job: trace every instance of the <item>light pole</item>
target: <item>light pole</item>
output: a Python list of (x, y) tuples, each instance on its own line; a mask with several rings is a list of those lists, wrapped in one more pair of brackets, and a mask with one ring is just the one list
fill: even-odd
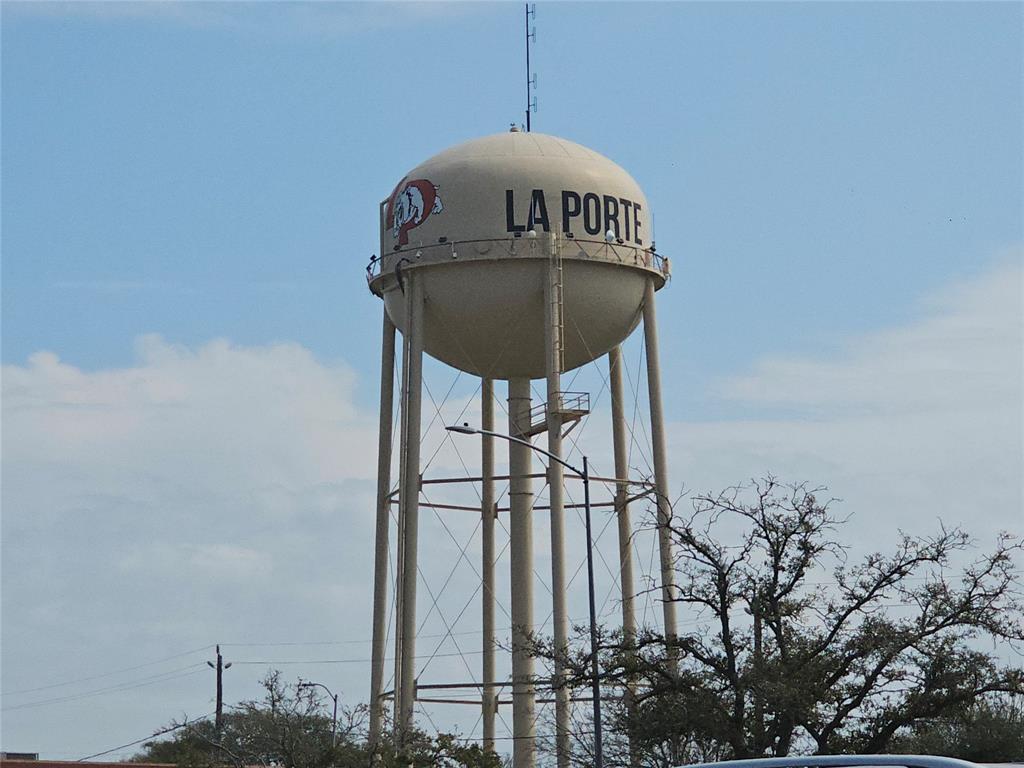
[(331, 691), (327, 686), (321, 683), (313, 682), (305, 682), (299, 681), (297, 688), (306, 688), (319, 687), (324, 689), (333, 701), (332, 728), (332, 749), (336, 747), (337, 714), (338, 700), (338, 696)]
[(561, 458), (527, 440), (494, 431), (474, 428), (464, 424), (458, 425), (446, 426), (446, 430), (461, 434), (489, 436), (498, 438), (525, 446), (559, 464), (580, 477), (583, 483), (586, 536), (591, 652), (591, 678), (594, 724), (594, 745), (595, 757), (594, 768), (603, 768), (600, 690), (598, 662), (598, 642), (593, 561), (589, 466), (587, 456), (582, 456), (582, 471)]

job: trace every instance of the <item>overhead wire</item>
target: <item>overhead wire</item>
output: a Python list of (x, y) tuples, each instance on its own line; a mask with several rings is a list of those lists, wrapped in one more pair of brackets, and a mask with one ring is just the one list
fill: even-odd
[(133, 681), (90, 691), (3, 707), (1, 711), (11, 711), (34, 708), (47, 705), (79, 700), (101, 695), (129, 690), (191, 676), (200, 671), (199, 667), (205, 667), (206, 662), (199, 662), (190, 666), (148, 677), (140, 681)]
[(214, 715), (213, 711), (197, 718), (157, 731), (150, 735), (122, 745), (103, 751), (80, 758), (75, 762), (83, 762), (131, 747), (196, 723), (206, 719)]
[(210, 644), (156, 660), (90, 676), (31, 688), (1, 692), (0, 696), (10, 696), (41, 691), (99, 679), (152, 666), (211, 649), (214, 645)]

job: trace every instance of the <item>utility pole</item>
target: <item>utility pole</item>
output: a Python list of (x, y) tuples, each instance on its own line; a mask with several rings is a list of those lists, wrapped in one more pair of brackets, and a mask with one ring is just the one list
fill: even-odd
[(216, 664), (207, 660), (207, 665), (216, 670), (216, 700), (215, 729), (219, 739), (222, 728), (223, 692), (223, 671), (231, 666), (231, 662), (224, 664), (219, 645), (216, 646)]

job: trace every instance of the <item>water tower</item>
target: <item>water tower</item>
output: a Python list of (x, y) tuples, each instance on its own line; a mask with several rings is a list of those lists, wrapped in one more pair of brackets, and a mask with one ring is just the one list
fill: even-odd
[[(562, 374), (607, 355), (612, 405), (615, 503), (618, 525), (623, 631), (632, 634), (634, 589), (630, 547), (629, 490), (620, 345), (643, 320), (654, 475), (651, 491), (662, 521), (669, 513), (654, 293), (667, 283), (669, 263), (654, 250), (649, 203), (635, 181), (622, 168), (598, 153), (562, 138), (513, 130), (459, 144), (425, 161), (403, 177), (380, 207), (380, 255), (368, 266), (368, 287), (384, 304), (371, 690), (371, 739), (378, 738), (387, 695), (394, 694), (396, 739), (411, 729), (417, 692), (415, 663), (421, 424), (422, 354), (481, 378), (481, 428), (494, 431), (494, 380), (508, 382), (508, 434), (528, 440), (545, 439), (548, 452), (562, 457), (563, 432), (590, 409), (585, 395), (562, 392)], [(535, 479), (546, 479), (550, 520), (554, 641), (561, 647), (567, 643), (564, 537), (564, 471), (554, 461), (540, 478), (532, 472), (532, 450), (509, 442), (509, 518), (512, 643), (513, 762), (516, 768), (533, 767), (536, 692), (533, 660), (524, 643), (534, 625), (532, 516)], [(494, 520), (496, 512), (493, 438), (484, 437), (481, 452), (483, 662), (481, 703), (485, 746), (493, 749), (499, 682), (494, 679)], [(388, 614), (388, 554), (392, 505), (397, 503), (395, 605), (395, 681), (393, 693), (383, 691)], [(403, 337), (398, 483), (392, 491), (391, 464), (396, 327)], [(554, 686), (558, 764), (566, 765), (570, 706), (567, 691)], [(672, 584), (672, 559), (666, 530), (659, 528), (660, 574), (664, 598)], [(674, 602), (662, 600), (665, 634), (675, 636)], [(530, 402), (533, 379), (546, 379), (546, 401)]]

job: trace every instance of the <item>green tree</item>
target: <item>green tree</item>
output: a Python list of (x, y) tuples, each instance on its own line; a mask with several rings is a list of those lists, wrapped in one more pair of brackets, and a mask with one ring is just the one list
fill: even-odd
[(376, 755), (371, 754), (365, 733), (366, 707), (361, 705), (353, 708), (340, 706), (336, 740), (332, 735), (332, 718), (316, 689), (283, 683), (279, 672), (273, 671), (261, 681), (265, 693), (260, 700), (244, 701), (225, 713), (220, 733), (210, 719), (172, 724), (171, 737), (146, 743), (142, 752), (133, 757), (133, 761), (174, 763), (185, 768), (205, 768), (213, 766), (279, 766), (283, 768), (368, 768), (372, 763), (380, 768), (434, 768), (501, 768), (501, 761), (494, 753), (484, 752), (479, 745), (465, 742), (452, 734), (429, 735), (419, 731), (414, 733), (401, 753), (396, 752), (386, 737)]
[(979, 700), (968, 707), (941, 719), (917, 722), (909, 733), (897, 735), (890, 747), (891, 751), (903, 754), (932, 754), (953, 757), (976, 762), (1024, 762), (1024, 710), (1020, 702), (1008, 697)]
[[(684, 516), (677, 509), (669, 525), (676, 551), (674, 600), (689, 607), (688, 617), (703, 620), (703, 627), (680, 635), (671, 648), (661, 636), (647, 631), (629, 645), (619, 637), (604, 636), (600, 651), (603, 681), (609, 692), (632, 691), (628, 696), (608, 696), (609, 764), (629, 764), (628, 742), (635, 761), (661, 767), (687, 761), (798, 753), (883, 752), (900, 732), (960, 710), (994, 693), (1024, 694), (1024, 670), (1001, 664), (994, 655), (980, 650), (980, 642), (1024, 640), (1017, 559), (1022, 547), (1007, 534), (1000, 537), (992, 553), (977, 557), (953, 575), (953, 563), (969, 557), (970, 538), (957, 528), (921, 538), (900, 534), (889, 552), (872, 554), (852, 566), (836, 536), (841, 523), (817, 489), (768, 480), (693, 499), (693, 510)], [(589, 643), (581, 638), (567, 660), (571, 685), (583, 688), (589, 680)], [(551, 642), (538, 639), (535, 651), (553, 659)], [(590, 741), (586, 733), (578, 740), (583, 750)]]

